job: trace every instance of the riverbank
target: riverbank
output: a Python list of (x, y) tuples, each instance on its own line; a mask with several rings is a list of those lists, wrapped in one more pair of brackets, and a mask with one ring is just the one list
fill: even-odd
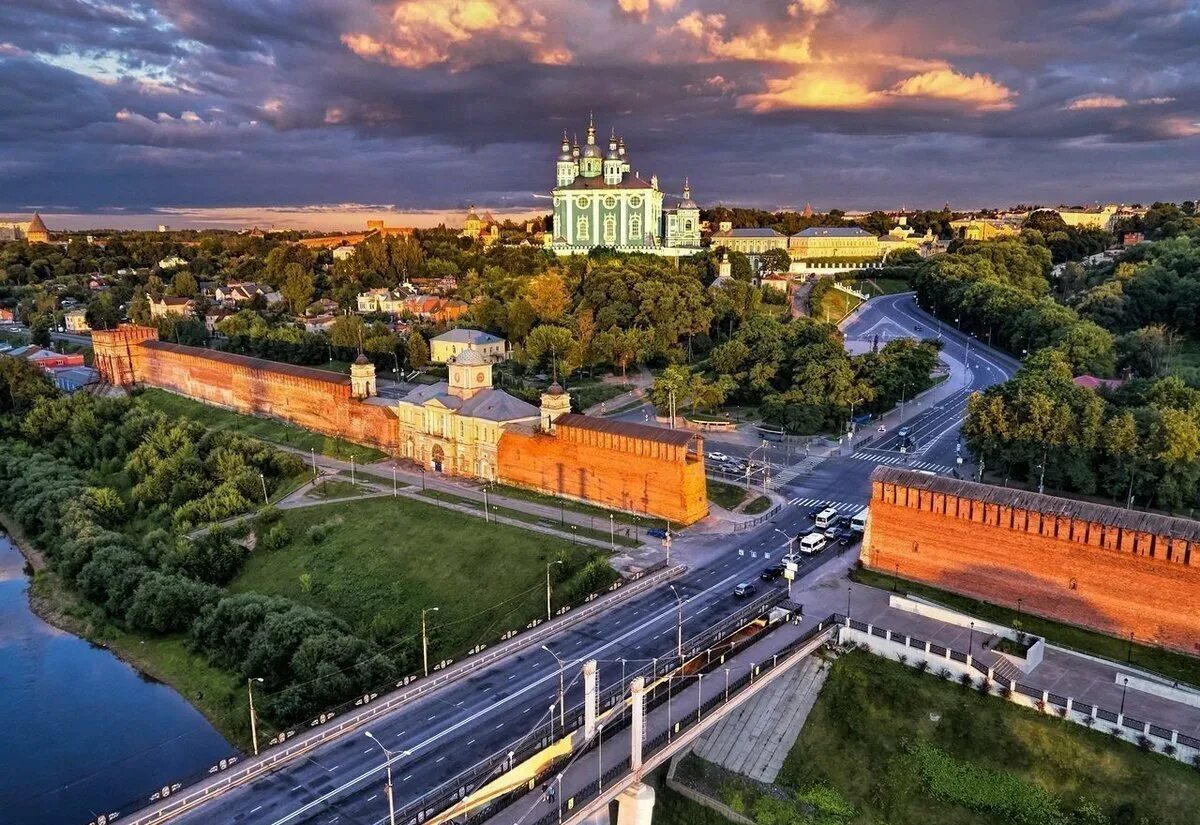
[(235, 675), (212, 667), (204, 657), (189, 650), (183, 635), (155, 638), (136, 636), (112, 625), (98, 608), (88, 603), (49, 568), (42, 553), (7, 514), (0, 513), (0, 528), (24, 559), (31, 574), (27, 593), (30, 611), (40, 619), (55, 628), (105, 650), (135, 670), (143, 680), (160, 683), (171, 688), (194, 708), (232, 745), (244, 753), (250, 746), (248, 712), (239, 705), (245, 705), (240, 683)]

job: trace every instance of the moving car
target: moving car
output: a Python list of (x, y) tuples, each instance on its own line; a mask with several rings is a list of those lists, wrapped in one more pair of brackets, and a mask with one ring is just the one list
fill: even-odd
[(667, 530), (660, 528), (651, 528), (646, 531), (647, 536), (662, 539), (667, 537)]
[(853, 533), (853, 532), (843, 536), (838, 542), (839, 547), (848, 547), (858, 543), (862, 538), (861, 534)]
[(730, 461), (730, 457), (723, 453), (714, 451), (707, 454), (708, 460), (720, 463), (726, 463)]
[(809, 520), (815, 520), (820, 512), (819, 510), (814, 509), (809, 511), (807, 516)]
[(734, 589), (734, 595), (738, 597), (747, 597), (753, 595), (756, 591), (756, 587), (753, 583), (747, 582), (741, 582)]
[(779, 563), (766, 568), (761, 572), (760, 577), (763, 581), (773, 581), (781, 577), (785, 570), (785, 566), (783, 563)]
[(828, 507), (817, 514), (815, 518), (815, 527), (822, 529), (826, 529), (837, 525), (840, 519), (839, 514), (837, 509), (833, 507)]
[(830, 527), (825, 530), (824, 535), (830, 541), (840, 538), (842, 536), (843, 532), (842, 528), (836, 525)]

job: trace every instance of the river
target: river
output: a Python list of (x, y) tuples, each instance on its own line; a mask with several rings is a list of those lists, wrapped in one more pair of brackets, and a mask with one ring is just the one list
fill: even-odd
[(26, 592), (28, 587), (23, 558), (5, 534), (0, 533), (0, 820), (21, 825), (85, 825), (98, 814), (118, 811), (129, 814), (133, 800), (148, 800), (154, 788), (198, 773), (234, 751), (206, 719), (168, 686), (150, 681), (106, 650), (50, 626), (31, 612)]

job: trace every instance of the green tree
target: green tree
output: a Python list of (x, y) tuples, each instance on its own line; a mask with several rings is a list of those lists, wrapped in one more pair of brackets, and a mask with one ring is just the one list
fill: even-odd
[(430, 363), (430, 351), (429, 346), (424, 337), (418, 330), (414, 329), (410, 333), (406, 345), (406, 351), (407, 361), (410, 368), (416, 370), (424, 369)]
[(287, 303), (293, 315), (302, 315), (312, 301), (315, 291), (315, 283), (311, 272), (299, 263), (289, 263), (284, 269), (284, 278), (280, 291)]

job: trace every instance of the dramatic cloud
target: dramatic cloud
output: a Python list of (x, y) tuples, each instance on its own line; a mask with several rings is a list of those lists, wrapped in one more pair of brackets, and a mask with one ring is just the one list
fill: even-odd
[(344, 204), (394, 204), (398, 214), (451, 215), (471, 202), (513, 214), (545, 209), (559, 134), (583, 130), (590, 110), (605, 133), (613, 126), (625, 135), (634, 169), (677, 185), (689, 174), (699, 201), (845, 208), (952, 203), (1136, 201), (1188, 197), (1200, 171), (1200, 20), (1194, 0), (1056, 0), (982, 4), (943, 0), (898, 7), (892, 0), (338, 0), (159, 0), (22, 0), (0, 5), (0, 210), (20, 213), (32, 204), (58, 204), (70, 211), (157, 215), (164, 209), (183, 210), (167, 222), (237, 220), (270, 207), (270, 221), (360, 221), (365, 211)]

